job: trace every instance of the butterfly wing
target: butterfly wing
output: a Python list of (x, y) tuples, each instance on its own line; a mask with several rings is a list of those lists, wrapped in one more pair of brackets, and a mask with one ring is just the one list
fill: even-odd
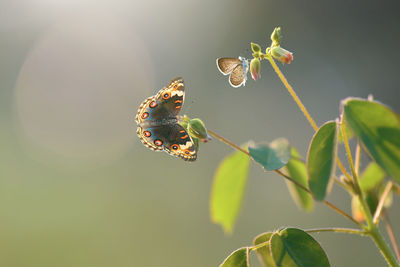
[(229, 77), (229, 82), (231, 86), (236, 88), (242, 86), (240, 85), (245, 85), (247, 78), (248, 67), (248, 63), (247, 60), (239, 57), (240, 58), (242, 63), (236, 66), (232, 71)]
[(155, 121), (157, 122), (171, 120), (176, 120), (176, 117), (183, 105), (185, 93), (184, 88), (184, 83), (182, 78), (177, 78), (172, 80), (169, 84), (158, 92), (157, 95), (150, 97), (143, 101), (138, 110), (136, 117), (136, 121), (138, 125), (146, 122), (150, 123)]
[(236, 58), (217, 58), (216, 63), (219, 70), (222, 74), (227, 75), (232, 72), (234, 68), (242, 63), (240, 59)]
[(192, 161), (196, 160), (197, 156), (197, 151), (195, 145), (190, 136), (186, 131), (180, 124), (176, 123), (170, 123), (163, 125), (158, 125), (146, 127), (139, 126), (137, 132), (139, 137), (144, 145), (154, 150), (159, 151), (163, 150), (170, 154), (188, 161)]

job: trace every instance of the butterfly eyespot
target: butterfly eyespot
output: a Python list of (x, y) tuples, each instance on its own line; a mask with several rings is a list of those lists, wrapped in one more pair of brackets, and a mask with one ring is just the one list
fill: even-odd
[(178, 150), (179, 146), (175, 144), (171, 146), (171, 149), (175, 151)]
[(178, 85), (176, 84), (172, 87), (175, 89), (179, 88), (178, 87)]
[(141, 117), (143, 118), (141, 119), (146, 119), (149, 115), (149, 113), (148, 112), (144, 112)]
[(157, 146), (161, 146), (163, 143), (161, 140), (157, 139), (154, 141), (154, 144)]
[(153, 108), (157, 106), (157, 102), (153, 101), (149, 104), (150, 109), (151, 108)]
[(145, 137), (150, 137), (151, 136), (151, 132), (147, 131), (143, 131), (145, 132), (143, 133)]
[(188, 154), (189, 156), (190, 152), (189, 150), (185, 150), (184, 152), (187, 156)]
[(164, 93), (162, 97), (164, 99), (169, 99), (170, 97), (170, 93), (168, 92), (166, 93)]

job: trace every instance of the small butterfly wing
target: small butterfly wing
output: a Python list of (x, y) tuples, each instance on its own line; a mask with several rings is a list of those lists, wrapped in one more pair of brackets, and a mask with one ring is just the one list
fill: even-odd
[(151, 127), (146, 127), (138, 126), (137, 130), (137, 134), (144, 145), (149, 148), (156, 151), (161, 151), (163, 150), (163, 146), (161, 145), (160, 147), (159, 142), (154, 142), (158, 139), (157, 138), (154, 134), (154, 128), (160, 127), (161, 126)]
[(152, 115), (152, 110), (150, 107), (150, 103), (153, 103), (155, 100), (155, 96), (151, 96), (142, 102), (138, 109), (136, 116), (136, 122), (138, 125), (144, 122), (145, 121), (149, 121), (153, 120)]
[(138, 110), (136, 117), (136, 123), (139, 125), (144, 122), (160, 121), (165, 120), (175, 120), (177, 115), (181, 109), (183, 105), (185, 92), (184, 89), (184, 83), (182, 78), (176, 78), (171, 81), (168, 86), (162, 89), (154, 96), (152, 96), (143, 101)]
[(216, 62), (219, 70), (222, 74), (227, 75), (232, 72), (235, 67), (242, 64), (241, 60), (237, 58), (217, 58)]
[(245, 84), (247, 77), (247, 73), (245, 69), (244, 68), (243, 64), (240, 64), (235, 67), (231, 73), (229, 78), (229, 82), (231, 86), (236, 88), (242, 86), (240, 85), (245, 85)]
[(157, 103), (160, 104), (158, 108), (154, 110), (154, 116), (158, 118), (168, 118), (172, 117), (175, 118), (182, 108), (184, 102), (185, 92), (184, 82), (182, 78), (176, 78), (170, 81), (168, 86), (160, 90), (156, 96)]
[(192, 161), (196, 160), (197, 156), (197, 151), (194, 143), (189, 135), (186, 131), (180, 124), (176, 123), (169, 123), (171, 124), (153, 126), (151, 127), (139, 127), (137, 132), (143, 144), (152, 149), (158, 151), (164, 150), (170, 154), (188, 161)]

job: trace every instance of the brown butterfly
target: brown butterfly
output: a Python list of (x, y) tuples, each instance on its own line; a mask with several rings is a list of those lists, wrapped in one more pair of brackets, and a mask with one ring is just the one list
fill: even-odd
[(236, 58), (217, 58), (216, 63), (219, 70), (222, 74), (227, 75), (229, 74), (229, 82), (231, 86), (236, 88), (245, 85), (247, 79), (247, 75), (249, 67), (248, 61), (244, 58), (240, 57)]
[(191, 137), (184, 127), (179, 124), (178, 114), (183, 105), (185, 92), (184, 82), (182, 78), (174, 78), (167, 86), (163, 88), (155, 95), (150, 97), (143, 101), (139, 108), (136, 116), (137, 130), (137, 134), (144, 145), (155, 151), (165, 151), (170, 154), (188, 161), (194, 161), (197, 157), (197, 149)]

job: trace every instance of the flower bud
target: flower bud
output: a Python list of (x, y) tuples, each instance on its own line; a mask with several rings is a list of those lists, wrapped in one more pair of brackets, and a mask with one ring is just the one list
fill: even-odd
[(284, 49), (279, 46), (276, 46), (271, 49), (271, 55), (280, 62), (290, 64), (293, 60), (293, 53)]
[(207, 130), (202, 120), (195, 118), (196, 119), (191, 119), (188, 124), (188, 128), (187, 129), (189, 134), (193, 137), (200, 139), (200, 141), (205, 142), (206, 142), (211, 139), (207, 132)]
[(259, 53), (261, 50), (261, 48), (258, 44), (254, 43), (251, 42), (251, 48), (254, 53)]
[(256, 81), (257, 80), (261, 77), (261, 64), (259, 59), (257, 58), (253, 58), (251, 61), (250, 66), (250, 70), (252, 78)]
[(276, 27), (271, 35), (271, 39), (273, 43), (272, 42), (272, 47), (277, 46), (279, 46), (281, 41), (282, 36), (281, 35), (281, 31), (280, 27)]

